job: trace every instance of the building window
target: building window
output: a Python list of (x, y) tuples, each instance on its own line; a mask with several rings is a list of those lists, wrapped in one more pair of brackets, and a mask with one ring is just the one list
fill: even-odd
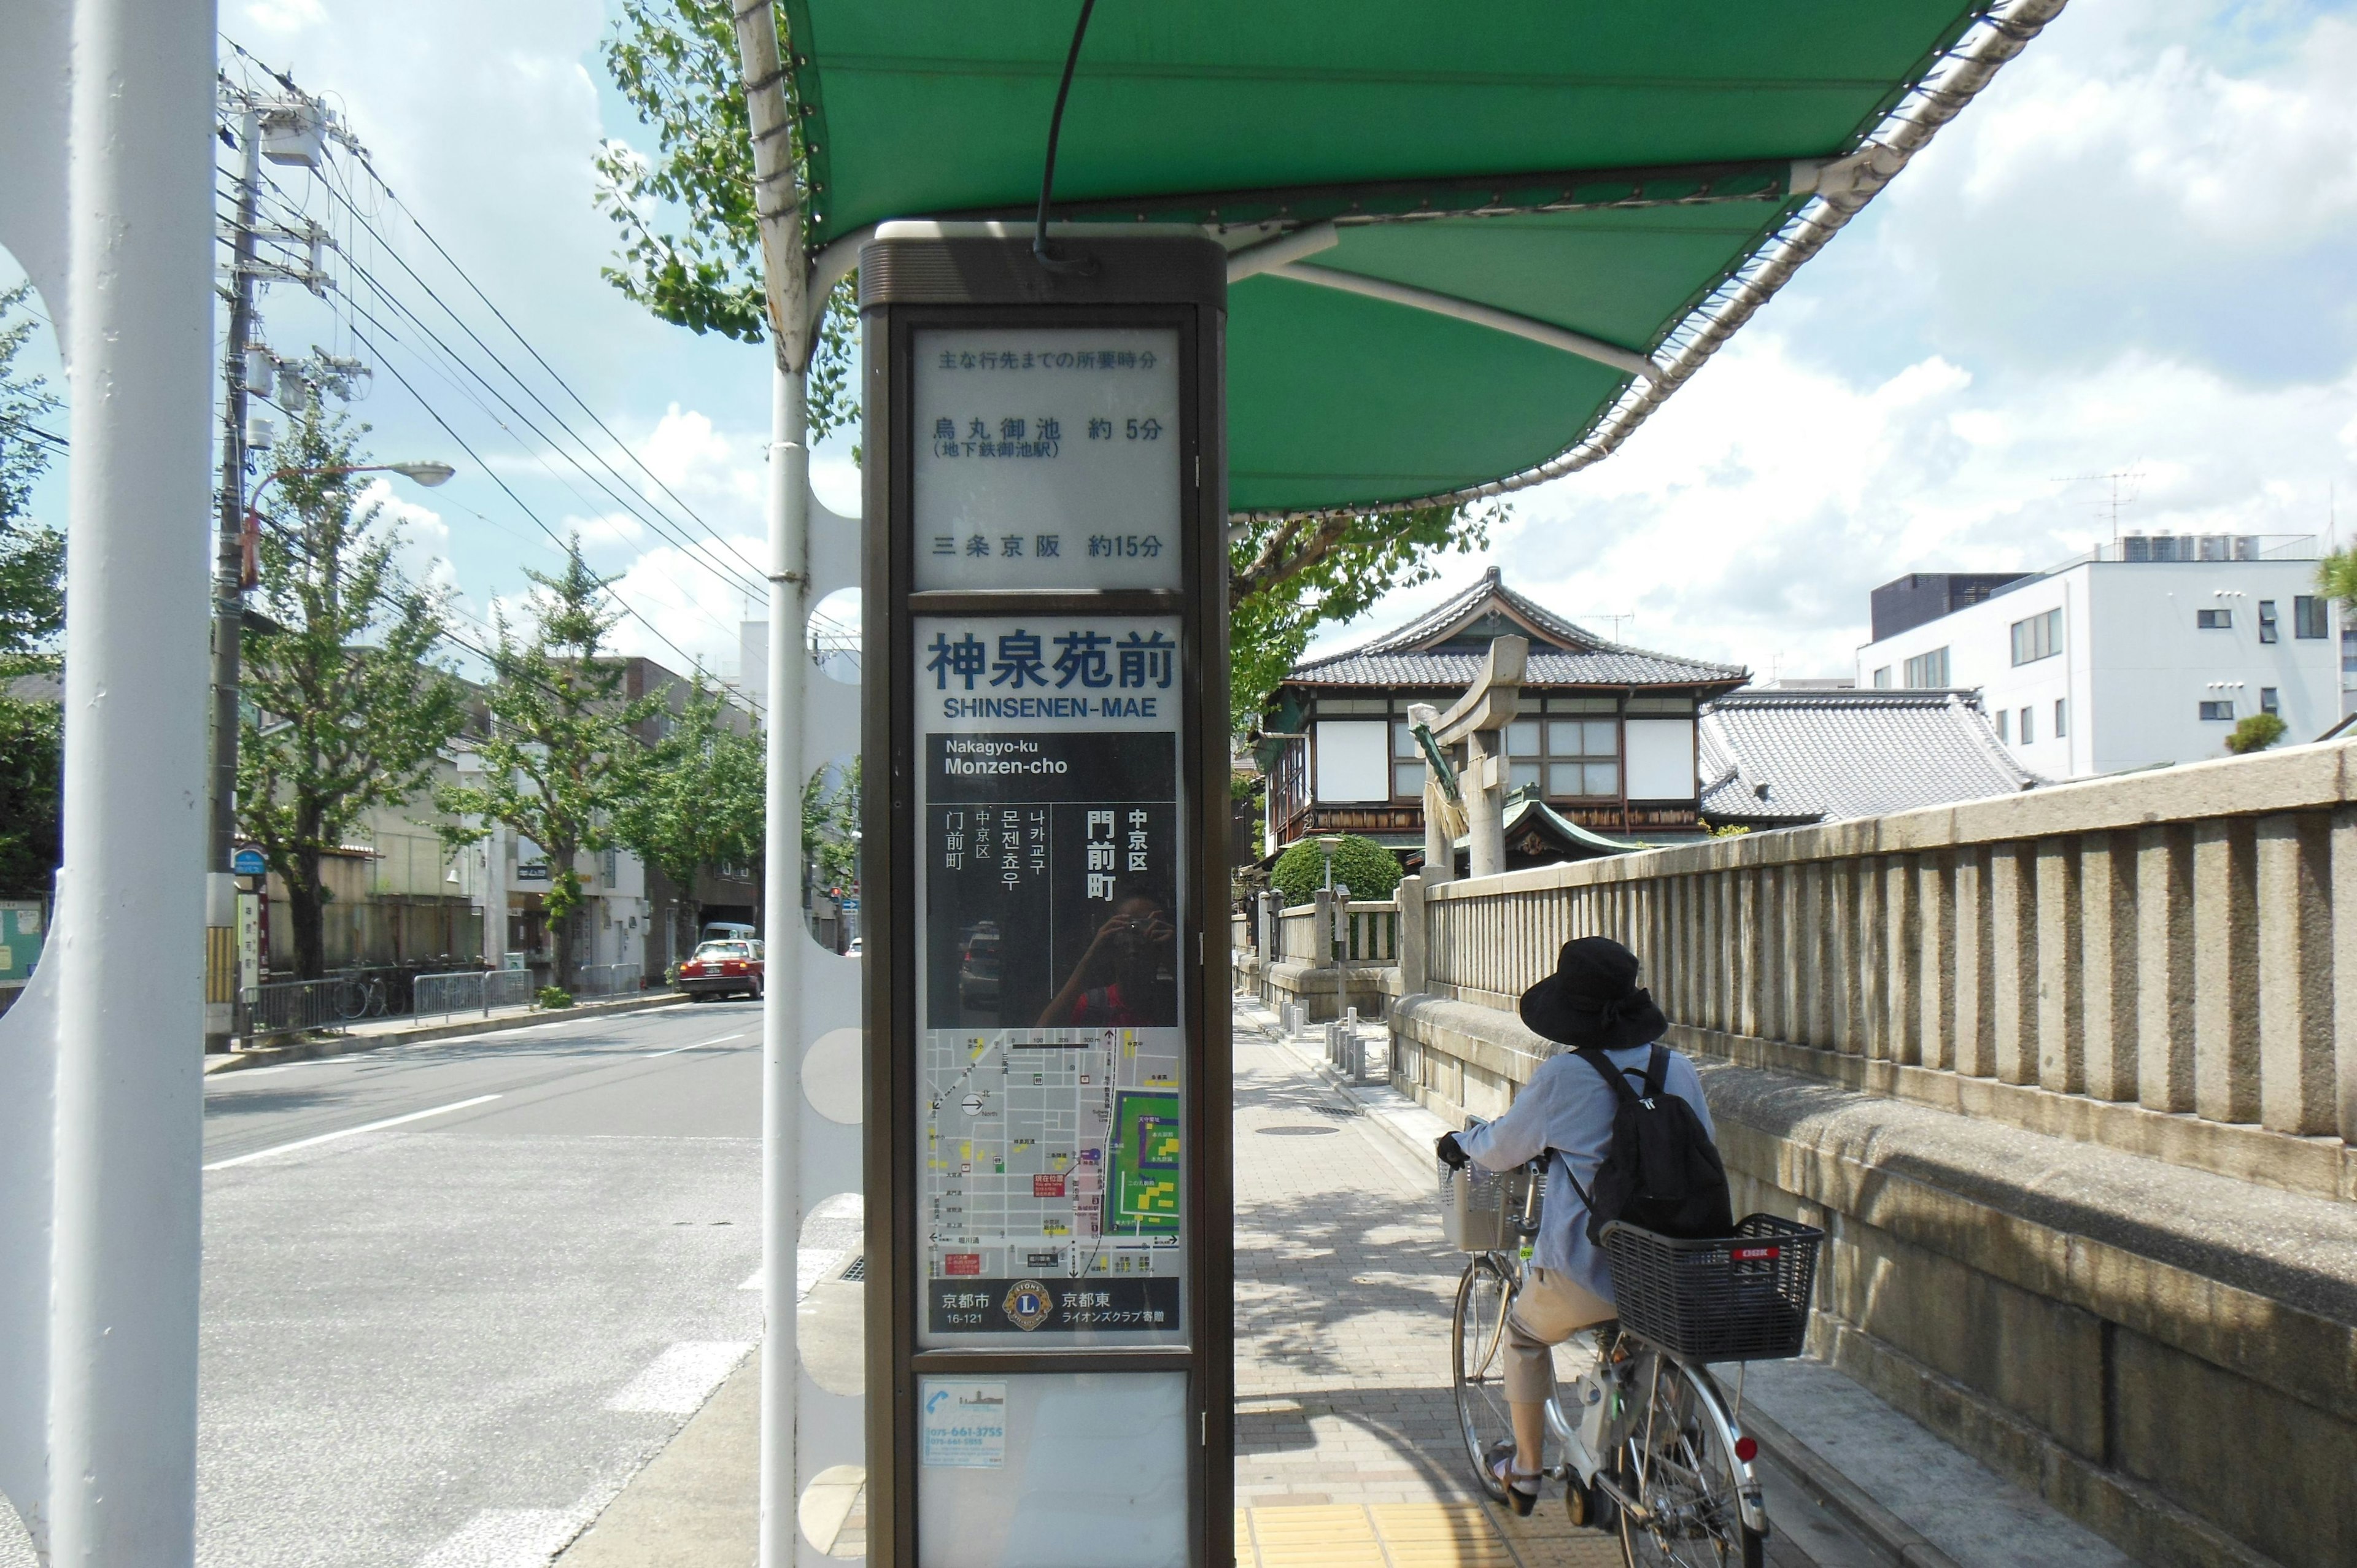
[(1949, 686), (1949, 648), (1944, 647), (1905, 660), (1904, 677), (1906, 686), (1911, 689), (1941, 689)]
[(2032, 744), (2034, 740), (2034, 708), (2025, 705), (2019, 712), (2018, 724), (2020, 744), (2026, 746)]
[(2272, 600), (2260, 600), (2257, 608), (2258, 640), (2263, 644), (2274, 644), (2279, 640), (2278, 620), (2276, 602)]
[(2321, 639), (2328, 637), (2327, 598), (2316, 596), (2299, 596), (2295, 598), (2295, 638), (2302, 639)]
[(1394, 724), (1394, 792), (1395, 797), (1420, 797), (1424, 787), (1425, 776), (1421, 750), (1410, 725), (1404, 721)]
[(2067, 699), (2060, 698), (2054, 700), (2052, 734), (2055, 738), (2064, 738), (2067, 735)]
[(2344, 675), (2357, 674), (2357, 627), (2344, 628), (2341, 636), (2341, 668)]
[(2011, 624), (2012, 663), (2017, 666), (2051, 657), (2061, 651), (2061, 610), (2058, 608)]
[(2269, 687), (2261, 687), (2259, 696), (2260, 712), (2280, 717), (2279, 698), (2278, 688)]
[(1618, 718), (1567, 718), (1549, 716), (1544, 723), (1545, 795), (1551, 798), (1616, 797), (1620, 792), (1620, 737)]
[(1541, 789), (1544, 781), (1543, 725), (1540, 720), (1515, 721), (1507, 726), (1506, 750), (1509, 760), (1509, 786), (1513, 789)]
[(2001, 742), (2010, 742), (2009, 729), (2010, 710), (2000, 709), (1996, 712), (1996, 726), (1997, 736)]
[(1886, 689), (1891, 686), (1892, 667), (1885, 666), (1875, 670), (1872, 676), (1872, 686), (1878, 689)]
[(2197, 610), (2197, 629), (2231, 629), (2233, 625), (2231, 608), (2208, 608)]
[(2234, 703), (2231, 700), (2203, 701), (2200, 703), (2200, 716), (2202, 721), (2233, 722), (2234, 718)]

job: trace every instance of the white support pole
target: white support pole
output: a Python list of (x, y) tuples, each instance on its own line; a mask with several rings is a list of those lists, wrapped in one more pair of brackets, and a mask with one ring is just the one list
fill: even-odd
[(802, 832), (803, 683), (812, 668), (804, 651), (808, 583), (808, 478), (806, 376), (778, 370), (773, 378), (773, 435), (769, 462), (770, 630), (767, 652), (767, 821), (765, 885), (763, 1257), (764, 1334), (761, 1391), (759, 1564), (764, 1568), (791, 1568), (798, 1534), (797, 1450), (800, 1101), (803, 857)]
[(44, 962), (60, 968), (48, 1423), (52, 1561), (80, 1568), (180, 1568), (193, 1562), (200, 1196), (204, 782), (213, 236), (213, 5), (186, 0), (80, 0), (74, 8), (70, 177), (70, 596), (65, 653), (62, 899), (69, 921)]

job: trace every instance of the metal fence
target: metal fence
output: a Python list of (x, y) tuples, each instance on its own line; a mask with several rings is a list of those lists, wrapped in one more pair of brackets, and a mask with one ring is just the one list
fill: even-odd
[(423, 1018), (470, 1013), (487, 1015), (495, 1009), (526, 1004), (534, 998), (534, 977), (529, 970), (466, 971), (418, 976), (414, 984), (416, 1017)]
[(643, 976), (641, 966), (634, 963), (583, 966), (579, 971), (577, 983), (571, 990), (576, 999), (605, 997), (633, 993), (642, 989)]
[(273, 983), (243, 989), (242, 997), (250, 1036), (331, 1028), (360, 1015), (366, 998), (341, 976), (318, 980)]

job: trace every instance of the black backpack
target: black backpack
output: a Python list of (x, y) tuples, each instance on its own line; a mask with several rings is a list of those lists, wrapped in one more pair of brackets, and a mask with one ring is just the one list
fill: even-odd
[(1616, 1219), (1670, 1237), (1695, 1239), (1724, 1237), (1733, 1231), (1731, 1193), (1721, 1157), (1689, 1102), (1663, 1090), (1670, 1053), (1656, 1043), (1644, 1068), (1641, 1091), (1633, 1090), (1599, 1048), (1576, 1052), (1603, 1077), (1618, 1099), (1611, 1141), (1596, 1175), (1593, 1192), (1579, 1192), (1590, 1210), (1586, 1231), (1591, 1243), (1600, 1245), (1603, 1229)]

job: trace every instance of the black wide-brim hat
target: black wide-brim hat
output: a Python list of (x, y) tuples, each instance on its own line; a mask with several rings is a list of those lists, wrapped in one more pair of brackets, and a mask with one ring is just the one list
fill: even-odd
[(1641, 965), (1631, 950), (1607, 937), (1582, 937), (1563, 945), (1555, 972), (1529, 988), (1520, 999), (1519, 1013), (1525, 1025), (1543, 1037), (1577, 1048), (1620, 1049), (1650, 1043), (1664, 1034), (1669, 1024), (1647, 990), (1635, 984)]

